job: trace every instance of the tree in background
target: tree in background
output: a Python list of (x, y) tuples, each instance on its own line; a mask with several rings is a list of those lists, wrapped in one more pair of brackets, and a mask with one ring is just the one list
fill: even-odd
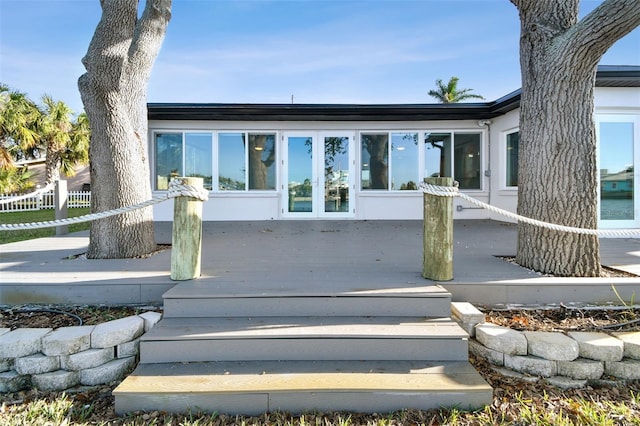
[(34, 153), (45, 154), (46, 173), (45, 186), (59, 179), (61, 170), (66, 176), (75, 176), (75, 165), (80, 164), (87, 164), (90, 134), (87, 117), (83, 112), (74, 121), (72, 110), (63, 102), (54, 100), (49, 96), (43, 96), (43, 105), (39, 107), (19, 91), (10, 91), (7, 86), (0, 86), (0, 170), (0, 187), (3, 192), (20, 192), (34, 188), (33, 174), (24, 167), (17, 167), (14, 161), (34, 158)]
[(75, 176), (75, 164), (88, 164), (88, 155), (90, 135), (86, 114), (79, 115), (76, 120), (72, 120), (72, 111), (63, 101), (55, 101), (46, 94), (43, 98), (43, 104), (37, 124), (37, 132), (39, 136), (39, 143), (44, 147), (46, 154), (46, 174), (45, 185), (48, 185), (60, 179), (61, 171), (67, 176)]
[[(597, 177), (594, 115), (594, 85), (598, 62), (609, 47), (640, 24), (640, 0), (606, 0), (578, 22), (579, 0), (510, 0), (518, 9), (521, 21), (520, 58), (522, 78), (522, 93), (520, 105), (520, 126), (518, 188), (518, 212), (525, 216), (557, 224), (586, 228), (597, 228)], [(564, 233), (520, 223), (518, 230), (517, 263), (537, 271), (564, 276), (599, 276), (601, 272), (598, 237)]]
[(37, 107), (24, 93), (10, 90), (8, 86), (0, 84), (0, 169), (15, 169), (14, 154), (16, 150), (25, 150), (32, 146), (37, 145), (39, 138), (36, 129), (36, 124), (40, 116), (40, 112)]
[[(147, 148), (147, 119), (146, 96), (148, 83), (153, 65), (161, 47), (171, 15), (171, 0), (147, 0), (140, 18), (138, 12), (139, 0), (101, 0), (102, 15), (82, 63), (87, 71), (79, 78), (78, 85), (92, 131), (90, 158), (91, 168), (92, 212), (99, 212), (139, 203), (151, 199), (150, 172)], [(88, 258), (127, 258), (150, 253), (156, 249), (151, 206), (115, 216), (91, 222)]]
[(459, 89), (457, 86), (460, 78), (454, 76), (450, 78), (449, 82), (445, 85), (441, 79), (437, 79), (436, 82), (437, 90), (429, 90), (428, 95), (435, 98), (441, 103), (457, 103), (469, 99), (485, 99), (481, 96), (470, 92), (474, 89)]

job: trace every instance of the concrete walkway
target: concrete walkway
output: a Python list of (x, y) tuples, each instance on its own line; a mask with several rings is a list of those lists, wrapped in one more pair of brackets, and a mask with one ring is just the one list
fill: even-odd
[[(434, 284), (421, 277), (422, 259), (422, 221), (269, 221), (265, 222), (204, 222), (202, 273), (199, 283), (211, 282), (230, 291), (267, 293), (278, 292), (341, 291), (363, 289), (407, 289)], [(89, 260), (82, 256), (88, 244), (88, 232), (56, 237), (0, 245), (0, 305), (32, 303), (117, 304), (161, 303), (163, 293), (176, 284), (169, 277), (171, 250), (166, 250), (145, 259)], [(505, 304), (620, 303), (612, 288), (612, 283), (626, 302), (640, 295), (640, 277), (620, 278), (567, 278), (545, 277), (498, 258), (516, 254), (516, 225), (493, 221), (455, 221), (454, 236), (454, 281), (439, 283), (453, 294), (453, 300), (493, 305)], [(601, 256), (604, 265), (640, 275), (640, 239), (602, 239)], [(171, 243), (171, 223), (156, 223), (157, 243)]]

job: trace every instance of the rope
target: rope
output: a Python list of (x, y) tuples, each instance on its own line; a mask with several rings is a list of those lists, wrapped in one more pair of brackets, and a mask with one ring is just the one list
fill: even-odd
[(198, 188), (193, 186), (180, 184), (177, 180), (171, 180), (167, 193), (162, 195), (157, 196), (137, 204), (123, 207), (107, 211), (71, 218), (32, 223), (0, 224), (0, 230), (36, 229), (41, 228), (87, 222), (94, 220), (101, 219), (139, 209), (163, 202), (171, 198), (175, 198), (181, 196), (190, 197), (204, 202), (208, 200), (208, 192), (203, 188)]
[(591, 235), (595, 235), (601, 237), (640, 237), (640, 229), (601, 230), (582, 228), (553, 224), (516, 214), (485, 203), (460, 192), (457, 186), (449, 187), (440, 186), (424, 183), (420, 183), (420, 188), (425, 193), (436, 196), (453, 197), (458, 197), (470, 203), (483, 208), (487, 210), (518, 221), (536, 226), (563, 232)]
[(14, 202), (20, 201), (29, 198), (36, 197), (53, 189), (54, 189), (55, 185), (54, 183), (50, 183), (50, 184), (33, 192), (9, 198), (5, 198), (0, 200), (0, 205), (8, 204)]

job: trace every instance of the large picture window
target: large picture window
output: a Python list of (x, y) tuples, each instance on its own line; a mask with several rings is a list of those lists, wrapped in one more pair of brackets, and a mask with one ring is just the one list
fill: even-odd
[(212, 190), (212, 133), (155, 133), (156, 172), (155, 189), (160, 190), (167, 190), (171, 179), (179, 176), (202, 177), (204, 188)]
[(435, 132), (433, 133), (425, 133), (424, 144), (424, 177), (453, 177), (458, 183), (460, 189), (468, 189), (477, 190), (481, 189), (481, 169), (482, 165), (481, 156), (481, 133), (447, 132)]
[(418, 133), (414, 132), (385, 132), (383, 133), (362, 133), (361, 138), (361, 186), (363, 190), (416, 190), (419, 172)]
[(375, 133), (361, 133), (361, 189), (366, 190), (417, 190), (420, 177), (452, 177), (459, 182), (460, 189), (481, 189), (482, 162), (481, 157), (481, 133), (453, 132), (428, 132), (423, 134), (423, 148), (420, 148), (418, 143), (421, 133), (415, 132), (391, 132)]
[(155, 190), (167, 190), (171, 178), (179, 176), (194, 176), (203, 178), (205, 188), (209, 190), (225, 191), (276, 190), (276, 133), (223, 132), (215, 134), (211, 132), (157, 132), (155, 136)]

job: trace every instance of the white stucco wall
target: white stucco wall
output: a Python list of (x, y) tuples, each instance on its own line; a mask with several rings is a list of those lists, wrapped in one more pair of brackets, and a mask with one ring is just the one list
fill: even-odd
[[(360, 190), (360, 168), (359, 133), (369, 131), (476, 131), (482, 134), (481, 169), (482, 190), (465, 192), (471, 196), (500, 208), (514, 212), (517, 208), (517, 189), (506, 187), (506, 135), (519, 130), (519, 108), (484, 123), (474, 120), (449, 121), (389, 122), (374, 121), (348, 122), (319, 122), (303, 121), (295, 122), (273, 121), (269, 122), (257, 121), (252, 122), (228, 121), (149, 121), (150, 158), (154, 159), (153, 144), (153, 131), (271, 131), (276, 132), (280, 149), (282, 136), (287, 132), (296, 131), (320, 132), (327, 131), (341, 131), (352, 135), (356, 147), (354, 151), (355, 169), (354, 187), (350, 190), (355, 209), (350, 219), (422, 219), (422, 193), (407, 191), (374, 191)], [(204, 220), (274, 220), (288, 218), (282, 205), (286, 202), (282, 196), (282, 173), (278, 172), (276, 188), (281, 189), (273, 192), (218, 193), (212, 192), (203, 212)], [(596, 87), (595, 92), (595, 114), (623, 114), (640, 115), (640, 88), (608, 88)], [(459, 199), (454, 199), (454, 219), (482, 219), (487, 218), (510, 221), (503, 216), (478, 209)], [(172, 220), (173, 210), (172, 203), (167, 202), (154, 206), (154, 218), (159, 221)], [(279, 171), (282, 166), (282, 155), (278, 154)], [(640, 151), (640, 139), (636, 143)]]

